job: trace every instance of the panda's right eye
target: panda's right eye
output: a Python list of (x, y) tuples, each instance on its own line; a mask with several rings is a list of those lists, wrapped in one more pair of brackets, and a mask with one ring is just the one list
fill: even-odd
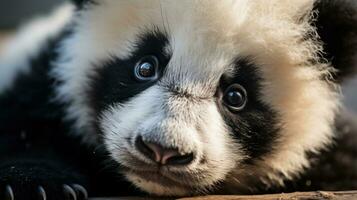
[(235, 112), (243, 110), (246, 105), (247, 101), (247, 93), (243, 86), (242, 86), (238, 84), (233, 84), (226, 89), (223, 96), (223, 102), (231, 111)]
[(152, 81), (157, 79), (158, 77), (158, 73), (159, 63), (158, 59), (154, 56), (146, 56), (142, 58), (141, 58), (137, 64), (136, 63), (134, 74), (137, 80), (138, 79), (140, 81)]

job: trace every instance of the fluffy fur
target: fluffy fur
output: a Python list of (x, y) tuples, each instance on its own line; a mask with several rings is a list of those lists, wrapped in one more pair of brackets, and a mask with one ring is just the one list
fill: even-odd
[[(78, 9), (68, 6), (61, 11), (64, 17), (54, 17), (55, 26), (39, 39), (39, 47), (55, 35), (53, 48), (44, 52), (33, 48), (31, 53), (26, 53), (21, 57), (36, 59), (44, 53), (51, 51), (51, 57), (45, 57), (43, 78), (51, 85), (45, 92), (47, 96), (42, 102), (55, 105), (57, 126), (64, 127), (63, 134), (74, 136), (80, 140), (79, 148), (89, 157), (84, 162), (97, 170), (91, 159), (93, 155), (87, 155), (93, 149), (105, 151), (103, 157), (115, 163), (115, 171), (120, 173), (135, 186), (148, 193), (158, 195), (180, 196), (215, 192), (248, 193), (288, 190), (291, 183), (300, 184), (313, 166), (314, 155), (324, 155), (330, 153), (327, 149), (338, 140), (340, 132), (336, 125), (336, 117), (340, 111), (339, 83), (352, 72), (355, 66), (356, 5), (351, 1), (314, 1), (310, 0), (268, 1), (229, 0), (225, 1), (127, 1), (100, 0), (96, 1), (75, 1)], [(195, 159), (186, 166), (158, 166), (134, 145), (138, 137), (166, 148), (177, 150), (180, 155), (193, 154)], [(0, 107), (4, 105), (1, 98), (16, 98), (8, 94), (21, 86), (21, 80), (30, 76), (19, 72), (26, 71), (36, 74), (35, 68), (23, 60), (22, 64), (0, 69), (12, 72), (8, 79), (0, 88), (4, 95), (0, 97)], [(159, 80), (143, 82), (133, 78), (134, 68), (142, 57), (155, 55), (159, 62)], [(233, 112), (222, 103), (225, 89), (236, 82), (247, 90), (248, 101), (243, 111)], [(344, 189), (353, 189), (356, 185), (356, 180), (351, 180)], [(337, 13), (338, 19), (328, 20), (330, 13)], [(107, 183), (101, 187), (108, 186), (111, 180), (104, 179)], [(36, 112), (35, 108), (24, 112)], [(306, 179), (316, 175), (312, 172)], [(348, 124), (345, 119), (341, 124)], [(6, 124), (4, 130), (10, 129)], [(354, 134), (356, 129), (348, 132)]]

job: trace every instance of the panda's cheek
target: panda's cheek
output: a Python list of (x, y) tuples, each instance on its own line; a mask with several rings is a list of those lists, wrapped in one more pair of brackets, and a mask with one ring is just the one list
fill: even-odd
[(230, 171), (235, 165), (238, 161), (244, 157), (244, 153), (242, 152), (239, 144), (237, 144), (231, 136), (231, 133), (224, 120), (216, 105), (208, 105), (205, 109), (206, 113), (200, 125), (200, 141), (202, 154), (205, 158), (207, 164), (216, 167), (225, 172)]
[[(147, 105), (152, 105), (150, 98), (146, 97), (149, 94), (155, 93), (155, 88), (153, 87), (148, 89), (139, 95), (133, 98), (126, 102), (122, 103), (117, 103), (107, 107), (106, 109), (102, 111), (98, 120), (98, 126), (101, 133), (100, 133), (107, 149), (114, 155), (118, 154), (117, 151), (129, 151), (132, 147), (134, 140), (140, 129), (141, 129), (152, 119), (148, 115), (149, 113), (153, 113), (153, 107)], [(121, 157), (124, 154), (120, 153)], [(119, 156), (114, 156), (117, 158)]]

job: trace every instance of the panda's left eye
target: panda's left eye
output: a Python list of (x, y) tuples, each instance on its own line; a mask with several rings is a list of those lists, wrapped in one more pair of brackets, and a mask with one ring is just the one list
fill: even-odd
[(135, 76), (138, 80), (143, 81), (147, 81), (156, 80), (158, 77), (158, 71), (159, 63), (158, 59), (154, 56), (146, 56), (142, 58), (141, 58), (135, 67)]

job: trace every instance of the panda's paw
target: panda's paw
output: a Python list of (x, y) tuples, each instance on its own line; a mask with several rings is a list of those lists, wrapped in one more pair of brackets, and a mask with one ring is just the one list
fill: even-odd
[(73, 200), (71, 199), (83, 200), (87, 200), (88, 198), (88, 194), (86, 189), (82, 186), (78, 184), (74, 184), (70, 185), (65, 184), (64, 186), (63, 184), (63, 190), (66, 197), (68, 199)]
[(47, 162), (42, 162), (38, 161), (34, 162), (24, 161), (13, 163), (0, 165), (0, 200), (78, 200), (84, 200), (88, 198), (86, 187), (88, 186), (87, 179), (77, 171), (64, 165), (60, 165), (59, 163), (52, 164)]
[[(39, 185), (35, 190), (35, 191), (30, 192), (33, 194), (29, 194), (28, 198), (31, 199), (38, 200), (42, 200), (53, 199), (47, 197), (51, 196), (55, 196), (59, 199), (68, 200), (84, 200), (88, 199), (88, 194), (86, 189), (82, 186), (78, 184), (63, 184), (62, 187), (58, 187), (54, 188), (46, 186)], [(2, 190), (3, 190), (1, 199), (8, 200), (17, 200), (17, 192), (21, 193), (21, 189), (15, 187), (10, 185), (6, 185)], [(58, 192), (62, 190), (62, 194)], [(23, 194), (22, 194), (18, 196), (23, 196)]]

